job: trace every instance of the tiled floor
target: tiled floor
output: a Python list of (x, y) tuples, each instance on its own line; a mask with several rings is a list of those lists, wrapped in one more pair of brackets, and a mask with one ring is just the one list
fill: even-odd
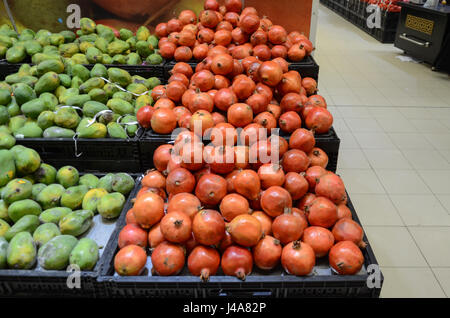
[(391, 44), (381, 44), (328, 9), (320, 5), (315, 57), (320, 67), (319, 91), (326, 99), (335, 117), (335, 128), (342, 141), (337, 173), (342, 175), (385, 277), (385, 282), (381, 297), (450, 297), (450, 77), (446, 74), (433, 72), (427, 65), (401, 61), (395, 57), (403, 53)]

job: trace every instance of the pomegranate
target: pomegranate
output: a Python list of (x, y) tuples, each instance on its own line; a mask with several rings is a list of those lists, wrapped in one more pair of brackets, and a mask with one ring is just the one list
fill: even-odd
[(316, 226), (312, 226), (305, 229), (303, 233), (303, 237), (302, 240), (306, 243), (310, 245), (314, 251), (316, 257), (322, 257), (326, 256), (334, 244), (334, 237), (332, 233), (327, 229), (322, 227)]
[(261, 181), (261, 188), (266, 189), (272, 186), (282, 186), (285, 182), (285, 175), (280, 165), (276, 164), (263, 164), (258, 170), (258, 174)]
[[(185, 74), (181, 73), (173, 73), (169, 79), (168, 82), (169, 84), (173, 82), (181, 82), (185, 87), (184, 91), (188, 87), (189, 85), (189, 80)], [(167, 93), (167, 87), (166, 89), (166, 95)], [(184, 94), (184, 92), (183, 91), (183, 96)]]
[(250, 209), (247, 199), (240, 195), (235, 193), (233, 193), (225, 196), (222, 200), (220, 204), (220, 211), (222, 215), (226, 221), (230, 222), (239, 215), (245, 214), (249, 214), (251, 210)]
[(300, 239), (302, 235), (304, 230), (307, 228), (308, 224), (305, 218), (299, 216), (292, 213), (291, 209), (285, 209), (285, 212), (274, 219), (272, 226), (272, 230), (274, 237), (278, 239), (281, 243), (281, 244), (285, 245), (293, 241)]
[(251, 14), (241, 14), (239, 21), (238, 20), (238, 25), (241, 29), (241, 30), (247, 34), (252, 34), (259, 29), (260, 21), (258, 15), (250, 13)]
[(319, 134), (327, 133), (332, 126), (333, 122), (333, 117), (330, 112), (326, 109), (321, 107), (313, 107), (308, 113), (305, 118), (305, 123), (306, 127), (313, 130)]
[(328, 163), (328, 156), (322, 149), (318, 148), (313, 148), (313, 149), (309, 154), (308, 152), (308, 156), (311, 160), (311, 166), (319, 166), (325, 168), (327, 167)]
[(365, 248), (367, 244), (363, 242), (363, 238), (364, 232), (360, 225), (351, 219), (347, 218), (344, 218), (337, 221), (332, 230), (332, 234), (337, 242), (344, 241), (351, 241), (357, 245), (361, 248)]
[(226, 75), (232, 72), (233, 68), (233, 59), (230, 55), (226, 54), (217, 54), (217, 55), (213, 57), (211, 67), (212, 72), (217, 75)]
[(191, 130), (191, 131), (200, 133), (203, 135), (206, 131), (214, 126), (214, 121), (212, 115), (209, 111), (200, 109), (191, 115), (190, 122), (189, 126)]
[(235, 217), (227, 226), (227, 230), (230, 234), (233, 241), (239, 245), (249, 247), (254, 246), (258, 243), (261, 238), (262, 234), (262, 227), (259, 221), (254, 217), (248, 214), (242, 214)]
[(301, 126), (301, 119), (297, 112), (291, 111), (289, 111), (282, 114), (279, 119), (279, 125), (281, 130), (287, 133), (291, 133), (300, 128)]
[(161, 188), (165, 189), (166, 183), (166, 178), (164, 177), (162, 173), (157, 170), (149, 170), (144, 177), (141, 182), (141, 183), (143, 187), (156, 188)]
[(234, 185), (237, 193), (238, 193), (250, 200), (254, 200), (258, 199), (260, 192), (260, 182), (258, 174), (255, 171), (248, 169), (241, 171), (236, 177), (234, 181)]
[(217, 90), (219, 90), (223, 88), (228, 88), (231, 84), (230, 80), (224, 76), (222, 75), (215, 75), (215, 81), (214, 88)]
[(227, 190), (227, 184), (226, 180), (222, 177), (218, 175), (214, 174), (208, 174), (201, 177), (196, 186), (195, 191), (196, 195), (203, 204), (211, 206), (216, 205), (221, 201), (226, 194)]
[(177, 123), (175, 113), (170, 109), (164, 108), (160, 108), (155, 110), (152, 117), (151, 122), (151, 127), (154, 132), (161, 134), (168, 134), (172, 132), (176, 127)]
[(315, 255), (314, 251), (310, 245), (306, 243), (299, 241), (295, 241), (288, 244), (283, 248), (281, 258), (281, 262), (283, 267), (288, 274), (299, 276), (304, 276), (310, 274), (312, 270), (315, 265)]
[(288, 51), (286, 47), (282, 45), (274, 45), (271, 49), (271, 57), (275, 59), (276, 58), (281, 58), (285, 59), (287, 56)]
[(155, 33), (158, 38), (160, 38), (167, 37), (169, 33), (167, 29), (167, 23), (159, 23), (155, 28)]
[(242, 1), (240, 0), (225, 0), (225, 5), (227, 12), (233, 12), (240, 13), (242, 9)]
[(195, 24), (197, 21), (196, 13), (191, 10), (184, 10), (182, 11), (181, 11), (178, 17), (178, 19), (181, 23), (183, 25), (191, 24)]
[(337, 272), (342, 275), (354, 275), (360, 271), (364, 262), (364, 257), (361, 251), (358, 246), (354, 243), (350, 241), (343, 241), (339, 242), (330, 249), (329, 256), (329, 262), (332, 268)]
[(319, 196), (313, 201), (311, 205), (306, 207), (305, 211), (307, 215), (309, 224), (316, 226), (321, 226), (327, 228), (332, 227), (336, 222), (338, 220), (337, 215), (337, 208), (335, 204), (326, 198)]
[(178, 45), (188, 47), (192, 47), (195, 45), (196, 39), (196, 34), (193, 32), (189, 30), (183, 30), (179, 33), (178, 38)]
[(249, 164), (249, 149), (247, 146), (239, 145), (234, 147), (235, 155), (236, 162), (235, 165), (237, 169), (244, 169), (248, 168)]
[(147, 129), (151, 127), (151, 119), (153, 115), (154, 111), (154, 108), (151, 106), (144, 106), (139, 109), (136, 115), (137, 120), (140, 126), (141, 126), (145, 129)]
[(137, 222), (142, 228), (147, 229), (153, 225), (159, 222), (164, 215), (164, 201), (159, 195), (149, 192), (136, 199), (133, 208), (134, 214)]
[(181, 61), (186, 62), (192, 59), (193, 54), (191, 49), (187, 46), (180, 46), (175, 50), (174, 55), (174, 59), (177, 61)]
[(171, 42), (165, 42), (167, 43), (159, 44), (159, 53), (163, 58), (168, 59), (172, 59), (174, 56), (175, 52), (177, 48), (176, 44), (175, 44)]
[(219, 109), (223, 111), (227, 111), (230, 106), (237, 103), (238, 101), (237, 97), (233, 90), (230, 88), (221, 88), (223, 89), (219, 89), (215, 96), (214, 101), (215, 106)]
[(222, 256), (221, 265), (224, 274), (230, 276), (234, 276), (244, 281), (247, 275), (251, 273), (253, 265), (253, 258), (251, 253), (248, 249), (241, 247), (232, 245), (227, 248), (224, 252)]
[(298, 200), (300, 199), (308, 192), (309, 188), (309, 184), (308, 182), (302, 174), (299, 174), (295, 172), (288, 172), (286, 175), (284, 184), (284, 188), (289, 192), (292, 198), (292, 200)]
[(193, 50), (193, 55), (194, 59), (198, 60), (202, 60), (206, 58), (209, 50), (208, 45), (205, 43), (201, 43), (203, 44), (196, 45)]
[(234, 27), (236, 27), (239, 21), (239, 15), (235, 12), (229, 12), (231, 11), (227, 12), (226, 13), (224, 16), (224, 20), (228, 22)]
[(208, 282), (210, 275), (215, 275), (219, 267), (220, 263), (220, 256), (218, 252), (214, 248), (203, 246), (198, 246), (193, 249), (188, 258), (188, 268), (191, 274), (195, 276), (200, 276), (200, 279), (204, 282)]
[(346, 218), (351, 219), (352, 219), (352, 215), (351, 210), (345, 205), (347, 204), (340, 204), (337, 206), (338, 212), (338, 220)]
[(188, 105), (189, 110), (193, 113), (194, 113), (199, 110), (205, 110), (211, 113), (212, 112), (214, 107), (214, 102), (212, 97), (207, 93), (201, 92), (199, 91), (192, 95), (192, 96)]
[(290, 71), (285, 73), (284, 73), (280, 82), (277, 87), (279, 93), (283, 96), (289, 93), (300, 93), (300, 92), (302, 85), (302, 80), (300, 74), (296, 71)]
[(239, 26), (231, 31), (232, 40), (233, 42), (236, 46), (230, 53), (232, 53), (233, 58), (240, 59), (242, 59), (251, 55), (252, 54), (252, 50), (243, 46), (244, 43), (248, 42), (249, 37)]
[(255, 265), (261, 269), (266, 270), (270, 270), (276, 267), (280, 261), (282, 252), (282, 248), (279, 240), (271, 236), (267, 235), (262, 239), (260, 240), (258, 244), (254, 247), (253, 252), (253, 256)]
[(235, 169), (235, 154), (233, 148), (226, 146), (220, 146), (218, 147), (214, 147), (210, 155), (209, 161), (207, 162), (210, 166), (212, 172), (219, 174), (227, 174)]
[(118, 239), (118, 245), (120, 249), (128, 245), (137, 245), (145, 249), (147, 246), (147, 232), (140, 227), (136, 224), (128, 224), (120, 231)]
[(268, 38), (271, 43), (276, 45), (277, 44), (283, 44), (287, 39), (287, 33), (285, 29), (281, 26), (277, 25), (274, 25), (270, 27), (268, 31)]
[(260, 222), (262, 227), (262, 231), (264, 235), (272, 235), (272, 218), (270, 217), (265, 213), (261, 211), (257, 211), (250, 214), (254, 217)]
[(221, 29), (217, 30), (214, 36), (214, 42), (216, 45), (227, 46), (231, 43), (232, 39), (232, 35), (230, 30), (219, 30)]
[(210, 134), (212, 144), (217, 147), (220, 146), (228, 146), (230, 147), (234, 145), (237, 141), (237, 132), (235, 128), (231, 124), (227, 123), (218, 123), (211, 129)]
[(324, 175), (316, 182), (315, 193), (319, 196), (323, 196), (329, 199), (333, 202), (338, 205), (344, 202), (347, 198), (344, 184), (341, 178), (335, 174), (330, 172)]
[(231, 235), (227, 232), (225, 230), (225, 235), (221, 242), (218, 245), (218, 249), (219, 249), (222, 254), (228, 247), (233, 245), (233, 240), (232, 242)]
[(252, 95), (246, 100), (246, 104), (250, 106), (252, 108), (253, 114), (258, 114), (263, 112), (266, 110), (269, 103), (268, 97), (262, 94), (256, 93)]
[(197, 37), (200, 44), (204, 43), (208, 44), (212, 42), (215, 34), (213, 30), (209, 28), (204, 28), (200, 30), (199, 31)]
[(153, 157), (153, 162), (155, 166), (156, 169), (161, 172), (165, 171), (167, 169), (167, 165), (171, 155), (171, 151), (173, 147), (174, 146), (170, 145), (165, 144), (167, 145), (162, 145), (157, 148), (154, 152)]
[(283, 75), (283, 73), (282, 69), (278, 63), (271, 61), (267, 61), (262, 63), (258, 70), (258, 74), (263, 83), (269, 86), (274, 87), (278, 85), (282, 79)]
[(245, 100), (253, 94), (256, 88), (256, 84), (255, 83), (252, 79), (247, 76), (243, 75), (240, 75), (235, 78), (233, 82), (232, 87), (233, 92), (234, 92), (239, 100)]
[(279, 157), (283, 157), (283, 156), (288, 150), (288, 142), (284, 138), (277, 135), (271, 135), (268, 140), (273, 147), (278, 147), (278, 149)]
[(225, 223), (220, 213), (214, 210), (203, 210), (196, 214), (192, 224), (192, 229), (194, 236), (195, 240), (199, 243), (205, 245), (215, 245), (220, 243), (225, 236)]
[(201, 70), (203, 71), (196, 72), (191, 78), (191, 88), (197, 89), (197, 88), (202, 92), (206, 92), (210, 90), (214, 87), (215, 79), (214, 74), (212, 73), (208, 70)]
[(278, 58), (274, 58), (273, 61), (280, 65), (283, 71), (283, 73), (287, 73), (289, 70), (289, 64), (285, 59), (281, 57), (276, 57)]
[(309, 185), (309, 190), (314, 192), (316, 184), (317, 180), (321, 178), (324, 175), (328, 173), (329, 172), (322, 167), (320, 166), (312, 166), (306, 170), (306, 172), (305, 177)]
[(288, 56), (289, 60), (296, 62), (302, 61), (305, 57), (306, 55), (306, 51), (303, 45), (301, 44), (294, 44), (288, 51)]
[(258, 29), (251, 35), (250, 40), (251, 44), (254, 46), (255, 46), (268, 43), (267, 42), (267, 34), (264, 30), (260, 29)]
[(159, 224), (155, 224), (149, 231), (148, 236), (148, 246), (152, 249), (153, 249), (161, 243), (165, 241), (165, 239), (161, 231), (160, 227), (160, 223), (157, 223)]
[(291, 149), (284, 154), (282, 158), (282, 162), (283, 170), (286, 172), (303, 172), (307, 170), (310, 164), (310, 160), (308, 156), (303, 151), (296, 149)]
[(312, 193), (307, 193), (299, 202), (297, 206), (299, 210), (306, 210), (307, 207), (311, 206), (311, 204), (315, 201), (316, 197), (316, 195)]
[[(277, 121), (273, 114), (267, 111), (258, 114), (254, 119), (254, 123), (260, 124), (263, 128), (267, 129), (268, 133), (271, 133), (272, 129), (275, 129), (277, 126)], [(258, 94), (253, 95), (254, 96)]]
[[(216, 31), (225, 30), (231, 32), (233, 29), (233, 25), (229, 22), (225, 20), (222, 20), (216, 27)], [(230, 44), (229, 42), (228, 44)]]
[(327, 108), (327, 104), (325, 99), (322, 96), (318, 95), (311, 95), (313, 96), (309, 96), (307, 104), (310, 105), (325, 108)]
[(219, 2), (218, 4), (217, 0), (205, 0), (204, 4), (204, 8), (205, 10), (209, 10), (218, 11), (219, 7)]
[(289, 141), (289, 148), (293, 149), (297, 149), (302, 151), (306, 153), (309, 153), (314, 147), (316, 142), (314, 136), (314, 135), (310, 130), (302, 129), (304, 128), (300, 128), (296, 130), (292, 133), (292, 134)]
[(183, 269), (185, 262), (185, 251), (183, 247), (177, 244), (172, 243), (168, 242), (163, 242), (158, 245), (153, 251), (151, 256), (152, 266), (152, 273), (157, 274), (161, 276), (167, 276), (176, 275)]
[(139, 246), (135, 245), (128, 245), (121, 249), (116, 255), (114, 259), (114, 266), (115, 270), (119, 275), (124, 276), (137, 276), (141, 273), (144, 268), (146, 264), (147, 259), (147, 255), (143, 248)]
[(283, 112), (292, 111), (296, 112), (300, 112), (303, 106), (303, 100), (301, 95), (297, 93), (288, 93), (281, 99), (280, 106)]
[(215, 28), (220, 21), (219, 20), (218, 16), (215, 11), (211, 10), (206, 10), (202, 11), (199, 18), (200, 22), (204, 27), (209, 28)]
[(283, 188), (279, 186), (272, 186), (267, 189), (261, 196), (260, 200), (262, 209), (271, 217), (276, 217), (280, 215), (284, 212), (286, 208), (292, 208), (292, 200), (291, 196), (288, 191)]
[(127, 226), (129, 224), (138, 224), (135, 218), (134, 214), (133, 209), (131, 209), (127, 212), (126, 217), (126, 222)]
[(243, 127), (249, 124), (253, 121), (253, 113), (252, 109), (249, 105), (242, 103), (232, 104), (228, 109), (227, 114), (227, 119), (229, 123), (236, 127)]

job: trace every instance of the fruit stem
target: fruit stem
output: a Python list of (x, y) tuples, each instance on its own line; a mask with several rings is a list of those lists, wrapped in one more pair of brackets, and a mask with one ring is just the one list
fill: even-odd
[(241, 280), (244, 281), (245, 281), (246, 277), (246, 276), (245, 272), (243, 268), (239, 268), (236, 272), (236, 277)]
[(293, 248), (296, 249), (297, 249), (301, 248), (301, 244), (300, 240), (296, 240), (298, 241), (294, 241), (293, 244)]
[(206, 282), (205, 283), (209, 281), (210, 273), (209, 269), (204, 268), (204, 269), (201, 270), (200, 278), (202, 282)]

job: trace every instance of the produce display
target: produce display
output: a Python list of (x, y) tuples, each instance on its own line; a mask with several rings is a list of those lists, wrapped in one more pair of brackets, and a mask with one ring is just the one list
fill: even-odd
[(158, 38), (150, 33), (147, 27), (141, 26), (136, 33), (124, 28), (116, 31), (109, 27), (101, 24), (97, 24), (89, 18), (81, 18), (80, 23), (80, 29), (75, 32), (69, 30), (53, 33), (44, 29), (36, 32), (30, 29), (26, 29), (19, 35), (7, 24), (0, 26), (0, 59), (6, 58), (8, 63), (19, 63), (31, 60), (34, 65), (45, 59), (55, 59), (63, 61), (67, 59), (70, 63), (83, 64), (115, 64), (138, 65), (144, 64), (157, 65), (162, 63), (163, 59), (157, 52)]
[(301, 61), (314, 50), (313, 45), (305, 35), (297, 31), (288, 33), (283, 26), (273, 24), (271, 20), (265, 16), (261, 18), (255, 8), (251, 7), (242, 8), (242, 1), (228, 0), (221, 6), (217, 0), (205, 1), (204, 9), (198, 16), (191, 10), (182, 10), (177, 18), (173, 18), (166, 23), (161, 23), (156, 26), (155, 32), (159, 39), (159, 48), (161, 56), (167, 59), (187, 62), (193, 59), (200, 61), (207, 59), (209, 50), (217, 46), (227, 50), (235, 59), (243, 59), (251, 56), (256, 57), (261, 61), (266, 61), (280, 57), (295, 62)]
[(65, 270), (69, 264), (78, 265), (81, 270), (93, 270), (99, 258), (99, 247), (95, 240), (85, 237), (93, 224), (93, 218), (97, 213), (106, 220), (116, 219), (122, 211), (127, 196), (134, 187), (134, 179), (126, 173), (108, 174), (100, 178), (92, 174), (81, 175), (74, 167), (68, 166), (62, 167), (58, 170), (52, 166), (41, 162), (40, 156), (35, 150), (18, 145), (8, 150), (0, 150), (0, 185), (1, 189), (0, 212), (0, 269), (32, 269), (38, 267), (47, 270)]
[(82, 138), (119, 138), (124, 139), (135, 136), (139, 128), (135, 114), (140, 107), (147, 105), (152, 105), (153, 101), (148, 91), (160, 84), (160, 80), (155, 77), (147, 79), (137, 75), (132, 76), (125, 70), (117, 68), (108, 68), (101, 64), (95, 64), (90, 71), (84, 66), (80, 64), (70, 64), (66, 59), (66, 64), (56, 59), (47, 59), (34, 66), (23, 64), (18, 73), (6, 76), (5, 81), (0, 83), (0, 123), (3, 133), (9, 133), (18, 138), (71, 138), (75, 136)]

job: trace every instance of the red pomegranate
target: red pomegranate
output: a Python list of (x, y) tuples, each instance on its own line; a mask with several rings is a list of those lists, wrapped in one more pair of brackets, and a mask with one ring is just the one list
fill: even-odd
[(316, 257), (321, 257), (326, 256), (331, 248), (334, 244), (334, 237), (332, 233), (327, 229), (322, 227), (316, 226), (312, 226), (304, 229), (302, 240), (306, 243), (310, 245), (313, 249), (315, 253)]
[(227, 228), (227, 232), (230, 233), (232, 240), (236, 243), (242, 246), (249, 247), (254, 246), (258, 243), (262, 236), (262, 228), (260, 222), (256, 218), (251, 215), (247, 214), (242, 214), (237, 216), (228, 224)]
[(288, 172), (285, 177), (284, 187), (290, 194), (292, 198), (292, 200), (298, 200), (300, 199), (308, 192), (309, 188), (309, 184), (308, 182), (303, 175), (295, 172)]
[(351, 241), (356, 244), (361, 248), (365, 248), (367, 244), (363, 242), (363, 238), (364, 232), (360, 225), (351, 219), (347, 218), (344, 218), (337, 221), (332, 230), (334, 237), (337, 242), (344, 241)]
[(316, 226), (321, 226), (327, 228), (332, 227), (336, 222), (338, 220), (337, 215), (337, 208), (335, 204), (328, 199), (324, 197), (317, 197), (312, 203), (312, 204), (304, 209), (307, 215), (309, 224)]
[(227, 248), (224, 252), (222, 256), (221, 265), (224, 274), (230, 276), (234, 276), (242, 280), (245, 280), (246, 276), (250, 274), (252, 270), (253, 266), (253, 258), (251, 253), (248, 249), (241, 247), (232, 245)]
[(295, 215), (294, 215), (290, 209), (286, 209), (284, 213), (276, 217), (273, 222), (272, 226), (272, 230), (274, 237), (278, 239), (281, 243), (281, 244), (285, 245), (293, 241), (300, 239), (302, 235), (304, 230), (309, 226), (305, 218)]
[(276, 217), (284, 213), (286, 208), (292, 208), (292, 200), (291, 196), (288, 191), (281, 187), (277, 186), (272, 186), (265, 191), (261, 196), (260, 200), (262, 209), (271, 217)]
[(255, 265), (261, 269), (266, 270), (270, 270), (276, 267), (280, 261), (282, 252), (282, 247), (280, 241), (271, 236), (267, 235), (262, 239), (260, 240), (258, 244), (254, 247), (253, 252), (253, 256)]
[(188, 268), (191, 274), (195, 276), (200, 276), (200, 279), (204, 282), (208, 282), (210, 275), (215, 275), (219, 267), (220, 263), (220, 256), (218, 252), (214, 248), (203, 246), (198, 246), (193, 249), (188, 258)]
[(300, 150), (296, 149), (291, 149), (284, 154), (282, 158), (282, 162), (283, 170), (286, 172), (303, 172), (307, 170), (310, 164), (310, 160), (306, 153)]
[(332, 247), (329, 253), (329, 262), (332, 268), (340, 274), (343, 275), (354, 275), (360, 271), (364, 262), (364, 257), (361, 251), (358, 246), (354, 243), (350, 241), (343, 241), (338, 243)]
[(218, 175), (214, 174), (208, 174), (201, 177), (197, 184), (195, 190), (195, 194), (203, 204), (210, 206), (217, 205), (223, 198), (227, 193), (227, 184), (226, 180), (222, 177)]
[(137, 276), (141, 273), (144, 268), (146, 264), (147, 259), (147, 255), (145, 251), (142, 247), (135, 245), (128, 245), (121, 249), (116, 255), (114, 259), (114, 266), (115, 270), (119, 275), (124, 276)]
[(310, 245), (306, 243), (299, 241), (295, 241), (288, 244), (284, 247), (282, 251), (281, 262), (283, 267), (288, 274), (299, 276), (304, 276), (310, 274), (312, 270), (315, 265), (315, 255), (314, 251)]
[(205, 245), (215, 245), (220, 243), (225, 236), (225, 223), (220, 213), (214, 210), (203, 210), (196, 214), (192, 224), (192, 229), (194, 236), (195, 240), (199, 243)]
[(125, 246), (132, 245), (137, 245), (145, 249), (147, 246), (147, 232), (140, 227), (136, 224), (128, 224), (120, 231), (118, 239), (118, 245), (120, 249), (124, 248)]
[(338, 205), (342, 203), (347, 200), (347, 194), (346, 196), (345, 186), (341, 178), (335, 174), (330, 172), (324, 175), (316, 182), (315, 193), (319, 196), (323, 196), (329, 199)]
[(230, 222), (236, 217), (243, 214), (249, 214), (251, 212), (248, 200), (244, 197), (236, 193), (232, 193), (225, 196), (222, 200), (220, 204), (220, 211), (222, 215), (226, 221)]
[(234, 185), (237, 192), (245, 197), (250, 200), (258, 199), (260, 192), (260, 182), (258, 174), (255, 171), (248, 169), (241, 171), (236, 177), (234, 181)]
[(160, 223), (160, 228), (161, 232), (166, 240), (175, 243), (182, 243), (188, 240), (191, 236), (192, 226), (192, 222), (190, 217), (183, 212), (175, 211), (174, 212), (166, 214), (162, 219)]
[(161, 242), (153, 251), (151, 256), (152, 266), (152, 272), (161, 276), (167, 276), (176, 275), (183, 269), (185, 262), (185, 251), (183, 247), (177, 244), (166, 242)]

